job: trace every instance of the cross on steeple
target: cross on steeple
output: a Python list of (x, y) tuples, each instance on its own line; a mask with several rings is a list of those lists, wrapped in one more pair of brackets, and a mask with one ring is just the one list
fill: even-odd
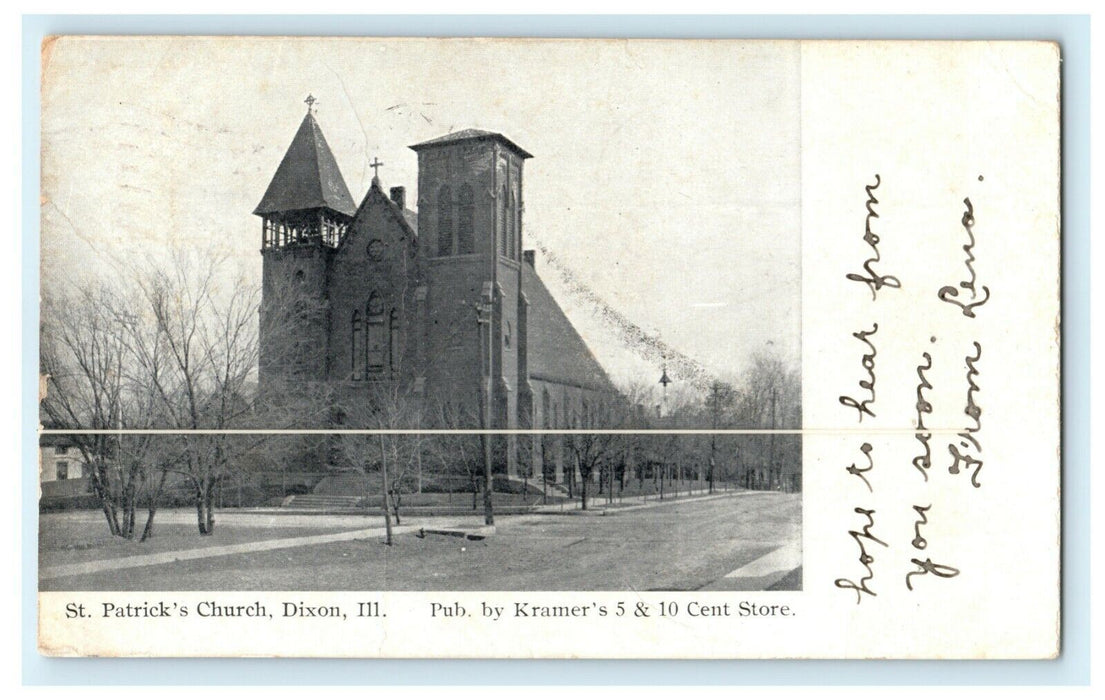
[(384, 165), (384, 163), (380, 162), (377, 157), (374, 157), (374, 161), (368, 165), (374, 169), (374, 179), (378, 180), (378, 169)]
[(318, 100), (310, 93), (304, 101), (308, 107), (308, 113), (313, 112), (313, 106)]

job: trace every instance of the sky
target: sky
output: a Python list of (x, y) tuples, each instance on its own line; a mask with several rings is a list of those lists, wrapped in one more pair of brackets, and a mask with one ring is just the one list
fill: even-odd
[(603, 304), (721, 378), (737, 381), (756, 352), (773, 352), (796, 368), (800, 358), (800, 82), (797, 42), (603, 40), (202, 38), (63, 38), (45, 49), (42, 97), (42, 277), (44, 289), (80, 284), (156, 260), (174, 245), (226, 257), (242, 274), (259, 285), (261, 223), (252, 214), (306, 111), (304, 97), (316, 96), (316, 117), (358, 204), (370, 186), (372, 160), (379, 157), (383, 186), (406, 186), (408, 207), (417, 202), (417, 158), (407, 146), (468, 127), (501, 132), (535, 156), (525, 163), (523, 245), (553, 254), (538, 254), (536, 269), (616, 383), (655, 383), (661, 375), (656, 355), (625, 342)]

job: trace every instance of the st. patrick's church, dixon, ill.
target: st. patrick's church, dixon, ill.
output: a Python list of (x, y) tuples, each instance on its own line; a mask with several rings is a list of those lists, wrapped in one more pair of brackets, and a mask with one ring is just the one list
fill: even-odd
[[(308, 392), (323, 386), (335, 404), (356, 409), (330, 412), (327, 427), (372, 428), (378, 424), (364, 418), (398, 396), (417, 405), (417, 417), (401, 427), (428, 429), (480, 428), (505, 429), (602, 427), (619, 396), (611, 381), (538, 275), (533, 251), (525, 249), (523, 173), (530, 154), (503, 134), (469, 128), (411, 146), (418, 158), (417, 211), (409, 207), (404, 186), (384, 191), (377, 173), (358, 206), (355, 202), (310, 106), (254, 213), (262, 219), (263, 272), (259, 376), (259, 396)], [(562, 482), (570, 461), (561, 435), (498, 437), (493, 470), (508, 477), (545, 475), (548, 481)], [(317, 469), (335, 468), (325, 450), (319, 450)], [(293, 327), (278, 321), (299, 318)]]

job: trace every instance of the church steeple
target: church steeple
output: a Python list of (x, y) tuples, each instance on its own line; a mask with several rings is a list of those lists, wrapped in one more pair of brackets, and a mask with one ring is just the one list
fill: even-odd
[(285, 154), (262, 199), (253, 212), (264, 219), (263, 248), (282, 247), (287, 245), (318, 242), (335, 247), (357, 209), (334, 157), (310, 108), (314, 100), (309, 98), (309, 109)]

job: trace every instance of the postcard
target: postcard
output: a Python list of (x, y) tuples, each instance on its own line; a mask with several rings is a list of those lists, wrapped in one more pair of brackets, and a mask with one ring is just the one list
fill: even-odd
[(48, 656), (471, 658), (794, 658), (1053, 659), (1060, 646), (1060, 50), (1047, 42), (436, 39), (59, 35), (42, 43), (38, 650)]

